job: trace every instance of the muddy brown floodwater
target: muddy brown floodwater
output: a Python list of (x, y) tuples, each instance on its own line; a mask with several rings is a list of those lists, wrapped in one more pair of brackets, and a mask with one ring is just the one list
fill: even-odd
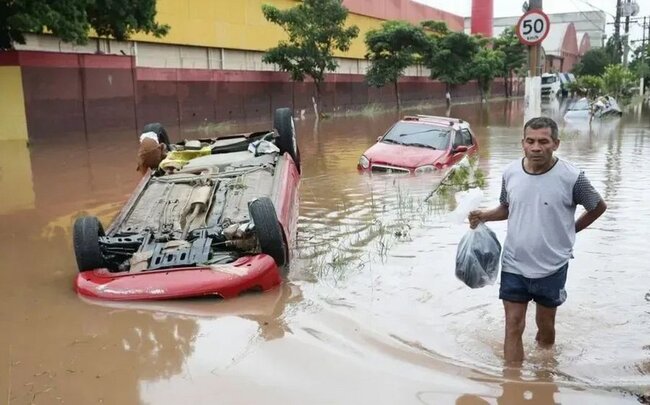
[[(107, 225), (139, 180), (135, 169), (136, 137), (133, 133), (67, 134), (49, 140), (46, 134), (32, 134), (36, 140), (30, 148), (18, 142), (0, 143), (0, 403), (23, 404), (337, 403), (412, 404), (599, 404), (638, 403), (637, 395), (650, 389), (650, 186), (650, 107), (632, 109), (621, 119), (588, 127), (561, 122), (562, 138), (559, 154), (581, 166), (609, 204), (609, 210), (589, 230), (579, 233), (567, 283), (568, 300), (558, 311), (556, 348), (546, 352), (534, 347), (534, 314), (530, 311), (525, 339), (526, 362), (521, 370), (502, 369), (503, 312), (497, 284), (472, 291), (454, 277), (456, 245), (468, 227), (448, 220), (447, 213), (455, 207), (453, 197), (424, 200), (438, 180), (438, 176), (357, 175), (356, 160), (397, 117), (395, 112), (324, 120), (317, 126), (310, 120), (296, 122), (303, 163), (299, 230), (289, 282), (274, 291), (227, 301), (197, 300), (141, 304), (92, 302), (77, 297), (71, 286), (77, 270), (70, 241), (73, 218), (83, 213), (96, 215)], [(480, 165), (486, 176), (484, 207), (496, 204), (503, 166), (521, 155), (522, 102), (454, 106), (450, 114), (470, 121), (480, 140)], [(560, 118), (565, 104), (545, 105), (545, 113)], [(490, 224), (503, 242), (505, 222)], [(445, 113), (441, 110), (418, 110), (422, 113)], [(251, 127), (266, 127), (270, 123), (256, 123)]]

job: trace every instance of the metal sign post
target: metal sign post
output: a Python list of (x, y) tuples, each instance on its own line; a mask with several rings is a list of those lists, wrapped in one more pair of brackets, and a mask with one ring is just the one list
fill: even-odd
[(530, 6), (525, 4), (524, 9), (525, 13), (520, 18), (516, 26), (516, 33), (521, 43), (527, 45), (529, 50), (529, 74), (525, 82), (525, 108), (524, 117), (526, 121), (541, 114), (541, 79), (539, 69), (539, 63), (540, 45), (547, 36), (550, 28), (550, 21), (548, 17), (541, 9), (541, 0), (531, 1)]
[(538, 70), (539, 44), (545, 39), (549, 32), (550, 26), (550, 21), (547, 15), (541, 9), (531, 9), (524, 14), (519, 20), (516, 26), (516, 33), (521, 43), (529, 46), (529, 69), (531, 77), (538, 76)]

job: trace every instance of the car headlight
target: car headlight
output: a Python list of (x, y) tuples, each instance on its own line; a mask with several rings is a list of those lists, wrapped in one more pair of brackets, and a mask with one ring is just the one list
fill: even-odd
[(426, 166), (421, 166), (415, 169), (415, 174), (430, 173), (436, 170), (436, 167), (432, 165), (424, 165)]
[(370, 164), (370, 162), (368, 158), (363, 155), (360, 158), (358, 163), (361, 168), (365, 169), (369, 168)]

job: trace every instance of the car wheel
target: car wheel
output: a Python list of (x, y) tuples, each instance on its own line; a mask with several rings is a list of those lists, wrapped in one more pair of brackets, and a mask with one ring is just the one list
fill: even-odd
[(278, 131), (279, 137), (276, 142), (281, 153), (288, 152), (294, 161), (299, 172), (300, 172), (300, 155), (297, 142), (295, 126), (292, 114), (291, 109), (287, 108), (280, 108), (275, 110), (273, 127)]
[(99, 237), (105, 235), (104, 230), (99, 220), (93, 216), (85, 216), (76, 219), (73, 230), (73, 240), (75, 253), (79, 271), (82, 272), (106, 267), (106, 262), (100, 248), (99, 241)]
[(267, 197), (261, 197), (250, 202), (248, 208), (260, 246), (262, 252), (272, 257), (278, 266), (283, 266), (286, 262), (286, 248), (283, 237), (282, 229), (278, 220), (275, 209), (271, 200)]

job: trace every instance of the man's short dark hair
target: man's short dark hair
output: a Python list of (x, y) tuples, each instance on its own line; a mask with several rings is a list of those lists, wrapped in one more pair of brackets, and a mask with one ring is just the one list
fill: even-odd
[(551, 128), (551, 136), (554, 141), (559, 139), (559, 132), (557, 123), (552, 119), (548, 117), (534, 117), (525, 123), (524, 128), (524, 137), (527, 128), (536, 129)]

